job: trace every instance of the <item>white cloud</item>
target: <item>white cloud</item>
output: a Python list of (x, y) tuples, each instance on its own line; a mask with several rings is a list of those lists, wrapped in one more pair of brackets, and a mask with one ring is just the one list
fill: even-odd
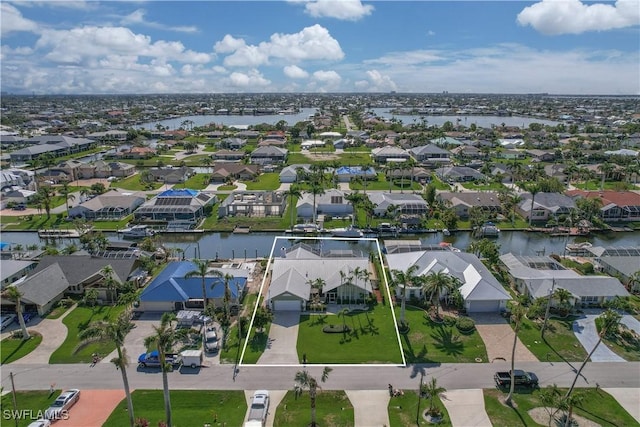
[(129, 25), (133, 24), (142, 25), (152, 28), (180, 32), (193, 33), (198, 32), (197, 27), (193, 26), (169, 26), (157, 22), (149, 21), (145, 20), (146, 10), (142, 9), (138, 9), (130, 14), (122, 18), (120, 22), (123, 25)]
[(268, 41), (261, 42), (257, 45), (247, 45), (243, 39), (237, 39), (232, 36), (227, 35), (213, 46), (216, 53), (230, 53), (224, 60), (224, 65), (234, 67), (254, 67), (270, 63), (270, 58), (286, 60), (288, 62), (297, 62), (307, 60), (339, 60), (345, 57), (339, 43), (331, 36), (326, 28), (316, 24), (305, 28), (298, 33), (288, 34), (274, 33)]
[(366, 72), (366, 73), (370, 83), (369, 90), (377, 92), (384, 92), (388, 91), (397, 90), (397, 86), (395, 82), (387, 75), (383, 75), (377, 70), (370, 70)]
[(320, 70), (313, 73), (314, 80), (318, 83), (319, 91), (324, 92), (330, 92), (339, 91), (342, 80), (341, 76), (335, 71), (331, 70)]
[(96, 2), (92, 1), (69, 1), (65, 0), (63, 1), (53, 0), (41, 1), (30, 0), (26, 1), (15, 1), (14, 3), (21, 6), (30, 7), (41, 7), (58, 8), (62, 8), (80, 10), (92, 10), (97, 7)]
[(441, 52), (434, 50), (416, 50), (414, 51), (410, 51), (390, 52), (378, 58), (364, 61), (365, 63), (376, 64), (380, 64), (390, 66), (404, 66), (425, 64), (437, 62), (443, 59)]
[(38, 24), (31, 20), (24, 18), (19, 10), (13, 6), (3, 1), (0, 5), (0, 29), (2, 36), (14, 32), (31, 32), (38, 33)]
[(636, 0), (619, 0), (612, 4), (596, 3), (587, 5), (578, 0), (542, 0), (541, 2), (534, 4), (523, 9), (517, 16), (517, 22), (524, 26), (529, 25), (541, 33), (549, 35), (572, 34), (578, 34), (590, 31), (603, 31), (639, 25), (640, 21), (640, 2)]
[(284, 74), (288, 77), (292, 79), (301, 79), (309, 77), (309, 73), (303, 69), (295, 65), (291, 65), (289, 66), (285, 66), (283, 70)]
[(343, 20), (356, 21), (366, 16), (370, 16), (374, 9), (373, 5), (363, 5), (360, 0), (317, 0), (313, 1), (305, 2), (305, 12), (313, 17), (320, 18), (325, 17)]
[(271, 83), (268, 79), (264, 78), (262, 74), (257, 70), (254, 69), (247, 73), (233, 72), (229, 77), (229, 81), (231, 86), (243, 88), (262, 87), (266, 87)]

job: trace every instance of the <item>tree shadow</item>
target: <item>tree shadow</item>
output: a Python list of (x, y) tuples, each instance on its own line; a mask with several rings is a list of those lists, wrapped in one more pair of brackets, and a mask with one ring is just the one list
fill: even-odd
[(464, 351), (464, 343), (460, 341), (459, 342), (460, 336), (453, 333), (452, 329), (440, 327), (436, 329), (435, 333), (431, 333), (431, 337), (437, 342), (433, 345), (438, 349), (447, 355), (461, 355)]

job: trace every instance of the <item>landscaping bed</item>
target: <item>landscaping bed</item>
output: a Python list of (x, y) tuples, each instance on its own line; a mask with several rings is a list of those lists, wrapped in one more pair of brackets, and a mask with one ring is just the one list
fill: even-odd
[[(388, 406), (388, 410), (390, 427), (423, 426), (428, 426), (433, 425), (424, 418), (423, 414), (429, 407), (429, 398), (422, 398), (420, 402), (420, 409), (418, 418), (418, 395), (416, 390), (405, 390), (403, 395), (391, 397)], [(442, 421), (437, 425), (446, 427), (452, 425), (450, 421), (449, 415), (445, 407), (442, 403), (439, 397), (434, 397), (434, 406), (440, 409), (443, 415)], [(418, 420), (418, 424), (416, 424), (416, 417)]]
[[(337, 391), (319, 390), (317, 394), (316, 403), (316, 419), (318, 426), (327, 427), (347, 427), (354, 426), (354, 409), (349, 399), (344, 391)], [(274, 426), (307, 426), (311, 420), (310, 400), (307, 391), (303, 392), (297, 399), (293, 391), (288, 391), (283, 399), (275, 410)]]

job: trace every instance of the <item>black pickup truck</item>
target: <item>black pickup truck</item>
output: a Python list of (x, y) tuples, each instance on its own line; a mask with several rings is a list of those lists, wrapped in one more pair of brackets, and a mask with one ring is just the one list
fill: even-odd
[[(526, 372), (522, 370), (514, 370), (514, 376), (515, 386), (520, 386), (534, 388), (538, 387), (538, 379), (536, 375), (532, 372)], [(498, 387), (510, 387), (511, 381), (511, 371), (507, 371), (503, 372), (495, 372), (494, 379)]]

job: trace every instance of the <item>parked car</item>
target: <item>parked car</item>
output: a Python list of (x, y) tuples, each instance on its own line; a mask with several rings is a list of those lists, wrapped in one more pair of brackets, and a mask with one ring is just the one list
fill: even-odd
[[(521, 370), (513, 370), (515, 386), (522, 386), (534, 388), (538, 387), (538, 379), (536, 375), (532, 372), (528, 372)], [(506, 371), (502, 372), (495, 372), (494, 379), (498, 387), (510, 387), (511, 381), (511, 371)]]
[[(26, 313), (22, 313), (23, 319), (25, 323), (29, 323), (32, 318), (32, 313), (28, 313), (24, 312)], [(15, 317), (15, 322), (18, 323), (19, 323), (18, 317), (16, 315)]]
[(206, 352), (217, 353), (219, 350), (220, 345), (215, 326), (206, 326), (204, 333), (204, 348)]
[(247, 420), (244, 425), (244, 427), (264, 427), (267, 418), (270, 401), (269, 392), (266, 390), (257, 390), (253, 397)]
[(79, 400), (80, 394), (80, 389), (69, 389), (69, 390), (62, 392), (58, 397), (52, 404), (45, 412), (45, 418), (48, 420), (55, 420), (67, 418), (69, 409)]
[(18, 317), (14, 314), (3, 314), (0, 318), (1, 327), (1, 331), (5, 329), (14, 322), (17, 318)]
[(46, 419), (39, 419), (29, 424), (27, 427), (50, 427), (51, 425), (51, 421)]

